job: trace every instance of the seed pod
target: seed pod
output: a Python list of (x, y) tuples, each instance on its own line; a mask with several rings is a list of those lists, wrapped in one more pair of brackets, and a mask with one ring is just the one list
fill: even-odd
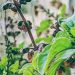
[(29, 48), (27, 47), (28, 48), (24, 48), (22, 51), (23, 55), (24, 54), (29, 52)]
[(28, 21), (24, 24), (23, 20), (22, 22), (21, 20), (18, 24), (18, 28), (21, 30), (25, 30), (23, 31), (27, 32), (27, 29), (25, 25), (26, 24), (29, 28), (30, 30), (32, 28), (31, 23), (32, 22)]
[(12, 32), (8, 32), (7, 35), (9, 36), (13, 36), (15, 34)]

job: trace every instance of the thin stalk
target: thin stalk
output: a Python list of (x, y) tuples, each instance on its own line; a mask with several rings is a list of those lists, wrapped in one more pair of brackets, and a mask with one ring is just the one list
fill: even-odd
[(13, 0), (14, 3), (17, 9), (17, 10), (19, 13), (22, 19), (23, 20), (26, 27), (31, 40), (34, 47), (36, 50), (37, 47), (34, 40), (33, 36), (27, 24), (26, 25), (26, 20), (19, 7), (18, 8), (18, 4), (16, 0)]
[(5, 29), (6, 33), (5, 37), (6, 47), (6, 51), (8, 60), (6, 70), (7, 74), (5, 75), (9, 75), (9, 71), (10, 63), (11, 55), (9, 51), (10, 49), (9, 42), (7, 34), (7, 28), (6, 27), (7, 23), (6, 25), (6, 20), (7, 16), (6, 18), (7, 14), (7, 11), (5, 9), (5, 19), (4, 17), (5, 23)]
[[(6, 14), (7, 16), (6, 12), (7, 13), (5, 9), (5, 19), (4, 17), (5, 23), (5, 28), (6, 36), (5, 37), (6, 45), (8, 45), (8, 41), (7, 34), (6, 22)], [(9, 59), (8, 61), (6, 71), (7, 71), (7, 75), (9, 74)], [(9, 55), (8, 50), (7, 52), (8, 46), (6, 49), (7, 57), (9, 57)]]

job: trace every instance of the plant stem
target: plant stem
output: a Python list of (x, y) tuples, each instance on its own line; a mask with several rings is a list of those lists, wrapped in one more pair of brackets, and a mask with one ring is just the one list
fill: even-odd
[[(6, 44), (6, 46), (8, 42), (7, 41), (7, 33), (6, 22), (6, 9), (5, 11), (5, 19), (4, 17), (5, 23), (5, 30), (6, 34), (5, 38)], [(8, 68), (9, 61), (8, 61), (6, 69), (7, 73), (7, 75), (8, 75), (9, 66)], [(9, 55), (10, 54), (7, 54), (7, 58)], [(6, 49), (6, 54), (7, 52), (7, 47)]]
[(13, 0), (18, 12), (19, 12), (20, 15), (22, 19), (23, 20), (26, 27), (31, 40), (36, 51), (37, 46), (36, 45), (32, 34), (26, 22), (26, 20), (19, 7), (18, 6), (18, 2), (15, 0)]
[(10, 51), (8, 44), (9, 46), (8, 36), (7, 38), (7, 34), (6, 21), (6, 17), (7, 13), (5, 9), (5, 19), (4, 17), (5, 23), (5, 28), (6, 34), (5, 38), (6, 44), (6, 51), (8, 60), (6, 69), (7, 73), (6, 75), (9, 75), (9, 71), (10, 63), (10, 56), (9, 49)]

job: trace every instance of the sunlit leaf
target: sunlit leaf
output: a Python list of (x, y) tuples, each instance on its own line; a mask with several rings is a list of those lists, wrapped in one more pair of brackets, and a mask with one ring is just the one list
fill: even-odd
[(49, 45), (45, 47), (43, 51), (43, 52), (35, 54), (32, 62), (33, 67), (39, 71), (41, 75), (42, 74), (43, 75), (44, 73), (44, 71), (45, 65), (44, 65), (47, 59), (47, 56), (49, 52), (50, 45)]
[(28, 75), (33, 75), (33, 68), (31, 64), (29, 63), (25, 64), (19, 71), (19, 74)]
[(71, 28), (70, 32), (75, 38), (75, 27), (73, 27), (74, 28)]
[(3, 57), (0, 62), (0, 69), (5, 69), (7, 64), (8, 59), (6, 58), (8, 57)]
[(56, 38), (61, 37), (65, 37), (71, 40), (72, 41), (74, 41), (73, 38), (71, 38), (70, 34), (66, 31), (60, 31), (56, 34)]
[(24, 42), (20, 43), (22, 44), (19, 44), (18, 48), (21, 49), (25, 48), (24, 47)]
[(40, 33), (47, 30), (52, 23), (52, 21), (50, 20), (44, 20), (40, 23), (40, 27), (38, 27), (36, 31), (38, 32), (36, 33)]
[(53, 38), (53, 36), (49, 36), (47, 37), (40, 37), (35, 40), (36, 43), (44, 42), (47, 43), (51, 43)]
[(67, 18), (66, 20), (65, 18), (61, 24), (61, 26), (65, 26), (63, 27), (68, 26), (66, 27), (71, 28), (75, 26), (75, 14), (71, 15), (73, 16)]
[(59, 55), (56, 55), (56, 58), (54, 62), (53, 61), (47, 73), (49, 74), (47, 75), (55, 75), (56, 73), (56, 72), (61, 64), (63, 62), (68, 59), (75, 53), (75, 49), (68, 49), (63, 51), (57, 54)]
[(64, 4), (60, 7), (59, 12), (60, 16), (65, 16), (66, 10), (66, 5)]
[(14, 73), (16, 73), (18, 71), (19, 65), (19, 61), (16, 61), (15, 63), (10, 66), (10, 71)]
[(60, 51), (64, 51), (63, 50), (71, 47), (72, 45), (71, 46), (71, 41), (68, 39), (64, 37), (60, 38), (58, 38), (52, 45), (50, 49), (50, 52), (49, 52), (46, 64), (45, 69), (45, 73), (47, 70), (49, 65), (52, 61), (52, 60), (56, 54), (60, 52)]

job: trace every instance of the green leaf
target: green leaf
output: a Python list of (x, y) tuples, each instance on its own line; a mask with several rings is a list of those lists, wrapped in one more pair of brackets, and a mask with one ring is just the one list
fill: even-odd
[[(43, 51), (43, 52), (35, 54), (33, 61), (32, 60), (32, 65), (33, 65), (36, 70), (37, 68), (37, 71), (39, 71), (41, 75), (43, 75), (45, 71), (46, 73), (47, 71), (47, 70), (49, 66), (49, 65), (54, 59), (57, 54), (65, 49), (69, 48), (70, 46), (71, 48), (71, 42), (68, 38), (64, 37), (60, 38), (59, 38), (50, 46), (51, 45), (46, 46), (44, 50)], [(67, 44), (64, 44), (65, 43)]]
[(70, 30), (68, 26), (67, 27), (67, 23), (63, 22), (61, 24), (61, 28), (65, 31), (69, 31)]
[(61, 64), (63, 62), (68, 59), (75, 53), (75, 49), (69, 49), (65, 50), (61, 52), (56, 55), (56, 58), (52, 63), (47, 72), (48, 74), (46, 75), (56, 75), (56, 72)]
[(0, 69), (5, 69), (7, 64), (8, 59), (6, 58), (8, 57), (3, 57), (0, 62)]
[(43, 41), (43, 42), (47, 43), (51, 43), (53, 38), (53, 36), (49, 36), (47, 37), (40, 37), (35, 40), (36, 43), (39, 43)]
[(34, 69), (38, 69), (38, 61), (39, 53), (37, 51), (34, 55), (32, 62), (32, 66), (33, 64)]
[(60, 7), (59, 12), (60, 16), (64, 17), (66, 12), (66, 5), (64, 4)]
[(55, 63), (54, 61), (52, 65), (51, 63), (51, 66), (48, 71), (47, 74), (48, 75), (56, 75), (56, 72), (59, 66), (59, 65), (65, 60), (60, 59), (56, 60)]
[(75, 14), (72, 15), (72, 16), (64, 20), (63, 21), (61, 24), (61, 26), (65, 26), (63, 27), (68, 26), (66, 27), (71, 28), (75, 26)]
[(61, 37), (65, 37), (70, 39), (70, 36), (68, 32), (64, 31), (60, 31), (56, 34), (56, 38)]
[(19, 47), (12, 47), (12, 50), (19, 51), (19, 50), (24, 48), (24, 42), (22, 42), (22, 43), (17, 46)]
[(21, 49), (25, 48), (24, 47), (24, 42), (20, 43), (22, 44), (19, 44), (18, 48)]
[(12, 50), (19, 51), (19, 48), (15, 47), (12, 47)]
[(70, 48), (72, 46), (71, 43), (71, 42), (68, 38), (62, 37), (63, 38), (58, 38), (52, 45), (50, 49), (50, 51), (48, 55), (47, 62), (46, 60), (45, 72), (47, 71), (49, 65), (53, 60), (53, 59), (58, 52), (59, 54), (59, 52), (64, 50), (65, 49)]
[[(44, 42), (48, 44), (51, 44), (53, 39), (53, 36), (49, 35), (51, 36), (45, 37), (40, 37), (36, 39), (35, 38), (35, 43), (39, 43)], [(29, 45), (32, 46), (32, 44)]]
[(28, 75), (33, 75), (33, 68), (31, 64), (29, 63), (25, 64), (19, 71), (19, 74)]
[(16, 73), (18, 71), (19, 65), (19, 61), (16, 61), (15, 63), (11, 65), (9, 69), (10, 69), (11, 72)]
[(51, 46), (49, 45), (45, 47), (43, 52), (41, 53), (40, 54), (38, 58), (38, 68), (41, 75), (45, 74), (44, 73), (45, 66), (47, 58), (49, 51), (49, 50)]
[(43, 51), (43, 52), (35, 54), (33, 59), (32, 64), (34, 68), (35, 69), (40, 72), (41, 75), (45, 74), (44, 73), (44, 71), (45, 65), (44, 65), (47, 59), (47, 56), (49, 52), (50, 46), (51, 45), (49, 45), (45, 47)]
[(25, 70), (23, 73), (23, 75), (33, 75), (29, 70)]
[(60, 37), (58, 38), (63, 37), (65, 37), (71, 40), (72, 41), (74, 41), (73, 38), (71, 38), (70, 34), (66, 31), (59, 31), (56, 35), (55, 39), (56, 38)]
[(38, 27), (36, 31), (38, 34), (45, 31), (49, 28), (52, 23), (52, 21), (50, 20), (44, 20), (40, 23), (40, 27)]
[(75, 37), (75, 27), (74, 27), (70, 29), (70, 33)]

